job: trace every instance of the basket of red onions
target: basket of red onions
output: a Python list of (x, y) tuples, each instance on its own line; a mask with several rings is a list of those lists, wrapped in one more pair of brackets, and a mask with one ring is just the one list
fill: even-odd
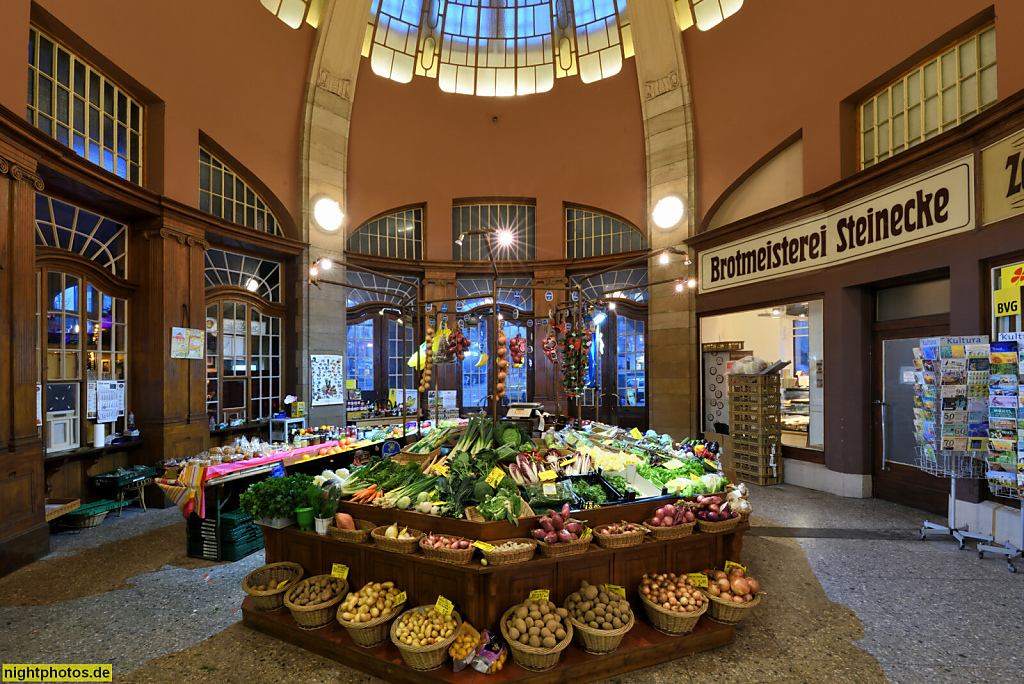
[(441, 536), (431, 533), (420, 540), (419, 545), (427, 558), (438, 561), (456, 564), (465, 564), (470, 562), (474, 553), (472, 542), (464, 538), (451, 536)]
[(537, 528), (532, 531), (532, 535), (537, 541), (542, 556), (549, 557), (572, 555), (585, 553), (593, 538), (593, 534), (580, 522), (570, 517), (570, 508), (568, 504), (564, 504), (560, 512), (550, 511), (539, 518)]
[(722, 497), (715, 495), (699, 495), (693, 508), (700, 531), (708, 533), (724, 532), (737, 526), (740, 521), (740, 513), (730, 510), (729, 502), (723, 502)]
[(675, 504), (667, 504), (657, 509), (651, 519), (645, 521), (644, 525), (652, 537), (656, 539), (670, 539), (685, 536), (692, 533), (696, 519), (695, 514), (685, 506), (685, 502), (680, 501)]

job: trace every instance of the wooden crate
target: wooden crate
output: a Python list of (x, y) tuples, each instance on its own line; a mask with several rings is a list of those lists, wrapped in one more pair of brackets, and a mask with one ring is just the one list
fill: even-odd
[(74, 510), (80, 508), (80, 499), (48, 498), (45, 502), (45, 520), (49, 522)]

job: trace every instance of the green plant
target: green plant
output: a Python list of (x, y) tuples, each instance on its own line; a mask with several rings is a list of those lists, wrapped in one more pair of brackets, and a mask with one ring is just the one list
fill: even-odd
[(340, 499), (342, 493), (341, 488), (337, 486), (324, 490), (315, 485), (311, 485), (308, 489), (309, 501), (308, 505), (313, 508), (315, 517), (320, 518), (332, 518), (337, 512)]
[(308, 506), (308, 488), (312, 483), (312, 476), (297, 474), (283, 477), (271, 477), (253, 484), (239, 496), (241, 506), (246, 513), (255, 519), (292, 516), (297, 508)]

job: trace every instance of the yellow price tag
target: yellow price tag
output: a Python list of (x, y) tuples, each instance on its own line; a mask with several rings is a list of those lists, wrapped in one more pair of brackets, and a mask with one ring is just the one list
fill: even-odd
[(494, 545), (481, 541), (474, 541), (471, 546), (478, 548), (484, 551), (492, 551), (496, 548)]
[(403, 591), (395, 596), (393, 602), (393, 606), (398, 606), (404, 603), (407, 599), (407, 595), (405, 591)]
[(606, 589), (611, 592), (615, 593), (624, 598), (625, 598), (625, 589), (621, 586), (609, 584), (606, 584)]
[(718, 464), (708, 459), (704, 459), (704, 463), (711, 467), (715, 468), (716, 469), (718, 468)]
[(642, 439), (643, 434), (635, 427), (630, 430), (629, 435), (638, 440)]
[(336, 563), (334, 563), (332, 567), (332, 571), (331, 573), (333, 577), (337, 577), (343, 579), (347, 579), (349, 571), (349, 567), (347, 565)]
[(547, 483), (542, 486), (542, 491), (544, 495), (548, 496), (552, 496), (556, 494), (557, 490), (554, 484)]
[(439, 595), (434, 608), (442, 615), (450, 615), (454, 607), (452, 602), (446, 598)]
[(734, 568), (738, 568), (746, 572), (745, 566), (739, 564), (732, 561), (725, 561), (725, 572), (728, 573)]
[(437, 506), (439, 507), (445, 505), (446, 502), (439, 500), (437, 501), (433, 501), (431, 502), (431, 506)]
[(562, 467), (572, 464), (576, 461), (576, 458), (577, 457), (573, 456), (561, 461), (559, 465)]
[(589, 527), (584, 527), (583, 531), (582, 532), (580, 536), (579, 534), (579, 539), (585, 539), (589, 537), (592, 533), (592, 529)]
[(495, 466), (486, 478), (485, 482), (493, 488), (496, 488), (505, 476), (503, 471), (499, 467)]
[(547, 470), (539, 473), (539, 479), (542, 481), (549, 481), (557, 479), (557, 473), (552, 470)]
[(431, 466), (433, 470), (442, 476), (447, 477), (449, 473), (447, 466), (440, 464), (435, 464)]
[(662, 467), (669, 470), (675, 470), (683, 467), (683, 463), (677, 459), (672, 459), (662, 463)]
[(536, 601), (546, 601), (550, 600), (550, 594), (549, 590), (532, 590), (529, 596), (530, 599)]
[(689, 476), (690, 480), (695, 481), (700, 481), (701, 478), (695, 474), (690, 472)]
[(708, 588), (708, 577), (703, 573), (687, 573), (687, 577), (692, 581), (694, 586)]

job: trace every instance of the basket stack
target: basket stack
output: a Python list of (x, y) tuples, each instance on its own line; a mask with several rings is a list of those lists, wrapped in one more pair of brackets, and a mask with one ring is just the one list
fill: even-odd
[[(407, 645), (401, 642), (397, 635), (398, 620), (392, 622), (390, 629), (390, 638), (400, 652), (404, 661), (411, 669), (423, 671), (435, 669), (444, 664), (449, 646), (455, 641), (462, 623), (461, 617), (454, 609), (451, 614), (455, 622), (455, 628), (451, 636), (441, 642), (431, 645), (418, 647)], [(423, 605), (405, 612), (430, 610), (434, 605)]]
[[(301, 565), (291, 562), (279, 562), (260, 567), (247, 574), (242, 583), (243, 590), (253, 598), (254, 607), (260, 611), (271, 611), (283, 607), (285, 594), (295, 583), (302, 579), (304, 571)], [(284, 581), (288, 582), (279, 589), (277, 585)], [(257, 589), (262, 586), (272, 587), (264, 590)]]
[(419, 547), (419, 542), (425, 534), (421, 531), (410, 529), (406, 530), (408, 534), (412, 535), (412, 539), (401, 540), (396, 538), (389, 538), (385, 536), (386, 526), (381, 526), (374, 529), (370, 533), (377, 547), (389, 552), (405, 554), (414, 554)]
[(352, 543), (366, 543), (370, 538), (371, 531), (376, 527), (373, 523), (364, 520), (354, 519), (356, 530), (346, 530), (338, 528), (332, 523), (328, 527), (328, 533), (334, 539), (345, 542)]
[(728, 376), (729, 406), (729, 422), (732, 450), (732, 464), (739, 478), (761, 485), (777, 484), (782, 482), (781, 450), (781, 382), (778, 373), (765, 374), (737, 374)]
[(499, 540), (491, 543), (493, 546), (498, 547), (507, 542), (513, 542), (520, 544), (520, 548), (509, 550), (504, 550), (482, 551), (482, 555), (489, 565), (496, 566), (513, 564), (532, 560), (538, 544), (536, 539), (519, 538), (515, 539)]
[[(346, 580), (328, 575), (319, 575), (307, 578), (292, 586), (290, 590), (285, 593), (284, 603), (289, 609), (298, 626), (304, 630), (313, 630), (321, 628), (331, 623), (335, 619), (338, 605), (348, 591), (348, 584)], [(295, 601), (305, 588), (310, 587), (315, 581), (327, 578), (333, 581), (336, 588), (330, 600), (310, 606), (297, 604)]]
[(653, 602), (641, 593), (640, 595), (649, 620), (654, 628), (661, 632), (671, 636), (679, 636), (687, 634), (693, 630), (700, 618), (708, 609), (710, 603), (707, 599), (699, 609), (691, 612), (679, 612), (668, 610)]
[(761, 598), (760, 594), (755, 595), (752, 601), (744, 603), (739, 603), (710, 595), (707, 591), (702, 589), (702, 591), (710, 604), (710, 618), (717, 622), (734, 625), (740, 623), (749, 613), (752, 608), (759, 604)]
[(556, 666), (562, 652), (572, 641), (574, 632), (571, 620), (565, 621), (566, 629), (566, 636), (552, 648), (534, 647), (522, 644), (512, 639), (508, 633), (507, 623), (516, 606), (512, 606), (502, 616), (500, 622), (501, 633), (511, 651), (513, 660), (523, 669), (535, 672), (540, 672), (548, 670)]

